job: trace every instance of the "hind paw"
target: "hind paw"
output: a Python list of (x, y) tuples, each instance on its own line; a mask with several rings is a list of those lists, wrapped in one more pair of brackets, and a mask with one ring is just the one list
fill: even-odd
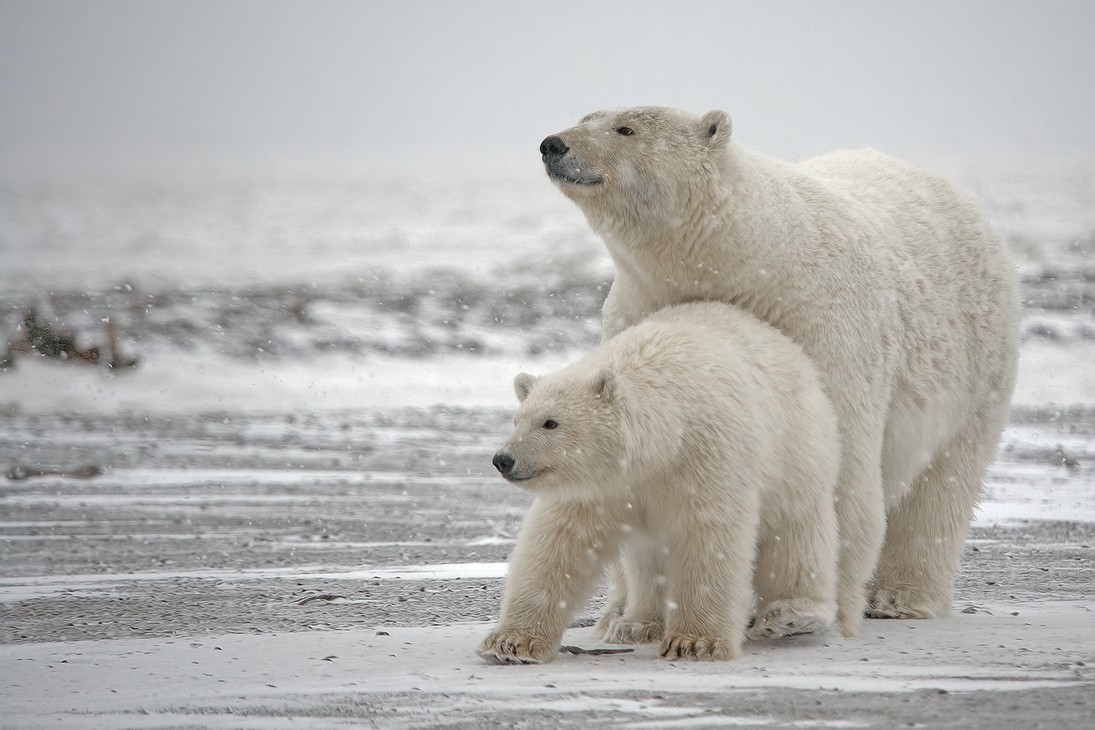
[(827, 630), (831, 627), (835, 613), (835, 606), (825, 606), (812, 601), (795, 600), (775, 600), (760, 614), (756, 617), (752, 626), (748, 632), (748, 637), (753, 640), (775, 638), (804, 634), (819, 633)]
[(618, 617), (607, 625), (605, 631), (600, 637), (607, 643), (632, 644), (657, 643), (663, 638), (665, 630), (663, 623), (654, 621), (648, 622), (626, 620), (622, 617)]
[(920, 590), (909, 587), (889, 588), (872, 585), (868, 590), (868, 603), (865, 614), (870, 618), (893, 619), (924, 619), (937, 617), (946, 613), (933, 606)]

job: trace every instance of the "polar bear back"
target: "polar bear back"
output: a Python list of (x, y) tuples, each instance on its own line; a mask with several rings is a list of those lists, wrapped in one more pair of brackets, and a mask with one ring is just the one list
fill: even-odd
[(739, 308), (719, 302), (696, 302), (665, 308), (607, 342), (585, 359), (563, 371), (569, 380), (603, 367), (614, 371), (619, 381), (619, 398), (626, 415), (627, 458), (645, 471), (679, 470), (696, 458), (729, 459), (737, 463), (727, 471), (741, 475), (754, 474), (763, 482), (788, 481), (835, 481), (840, 455), (836, 414), (824, 393), (816, 367), (798, 345), (772, 327)]

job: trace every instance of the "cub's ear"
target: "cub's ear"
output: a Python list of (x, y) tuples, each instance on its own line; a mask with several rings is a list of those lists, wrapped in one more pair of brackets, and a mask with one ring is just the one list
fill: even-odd
[(607, 403), (613, 402), (617, 395), (617, 380), (614, 372), (607, 369), (601, 369), (594, 378), (593, 383), (593, 388), (595, 397), (600, 399)]
[(519, 402), (523, 403), (528, 396), (536, 380), (536, 377), (522, 372), (515, 377), (514, 382), (514, 389)]
[(708, 112), (701, 118), (699, 126), (700, 137), (710, 149), (716, 149), (724, 147), (730, 138), (732, 129), (731, 119), (726, 112), (716, 110)]

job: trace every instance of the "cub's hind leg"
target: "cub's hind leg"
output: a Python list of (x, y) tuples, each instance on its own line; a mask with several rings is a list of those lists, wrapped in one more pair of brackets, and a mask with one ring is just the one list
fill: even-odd
[(652, 643), (660, 641), (664, 634), (665, 590), (667, 584), (665, 558), (663, 553), (651, 539), (645, 536), (635, 536), (621, 547), (620, 561), (627, 588), (627, 601), (621, 614), (608, 624), (602, 638), (610, 643)]
[(750, 639), (771, 638), (799, 634), (824, 632), (832, 626), (837, 615), (836, 594), (837, 539), (836, 519), (831, 496), (825, 492), (811, 503), (797, 505), (762, 524), (754, 575), (755, 607), (754, 623), (747, 633)]

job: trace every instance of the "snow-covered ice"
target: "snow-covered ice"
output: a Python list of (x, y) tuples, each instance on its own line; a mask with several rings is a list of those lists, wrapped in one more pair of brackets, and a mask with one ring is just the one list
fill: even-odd
[[(195, 724), (210, 727), (271, 727), (277, 717), (293, 719), (292, 727), (321, 727), (359, 722), (406, 727), (527, 717), (530, 708), (565, 725), (604, 712), (613, 726), (657, 728), (792, 724), (775, 703), (768, 718), (736, 714), (734, 694), (757, 689), (819, 690), (828, 695), (1003, 692), (1060, 688), (1095, 679), (1087, 665), (1095, 639), (1091, 608), (1081, 603), (1062, 602), (1045, 605), (990, 606), (931, 622), (901, 621), (869, 622), (869, 637), (854, 640), (831, 636), (789, 641), (778, 649), (750, 643), (742, 660), (724, 665), (658, 660), (654, 646), (639, 646), (634, 653), (594, 657), (562, 654), (552, 665), (519, 667), (483, 665), (467, 652), (490, 627), (482, 623), (461, 623), (444, 626), (269, 635), (238, 635), (27, 644), (4, 648), (7, 721), (47, 724), (61, 719), (67, 727), (162, 727)], [(826, 711), (817, 707), (795, 716), (797, 727), (864, 727), (871, 723), (836, 724)], [(589, 648), (600, 646), (588, 628), (568, 631), (563, 642)], [(375, 698), (371, 707), (353, 703), (359, 697)]]

